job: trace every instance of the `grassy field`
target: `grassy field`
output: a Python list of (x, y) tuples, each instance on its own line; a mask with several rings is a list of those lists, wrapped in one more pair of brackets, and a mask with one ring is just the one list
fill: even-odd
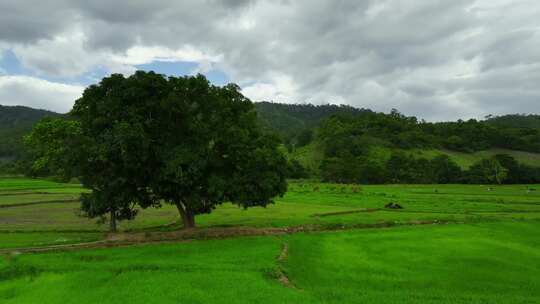
[[(101, 248), (17, 254), (18, 248), (99, 241), (105, 238), (107, 225), (78, 216), (77, 194), (84, 190), (76, 184), (63, 184), (47, 181), (13, 178), (0, 180), (0, 247), (5, 251), (0, 261), (0, 303), (254, 303), (489, 303), (540, 303), (540, 237), (540, 190), (540, 186), (422, 185), (378, 185), (368, 186), (324, 184), (298, 181), (290, 183), (288, 193), (269, 207), (244, 210), (229, 204), (222, 205), (211, 214), (197, 217), (198, 229), (265, 229), (293, 227), (306, 232), (262, 236), (135, 245), (115, 248)], [(176, 210), (168, 205), (160, 209), (143, 210), (135, 221), (120, 223), (124, 233), (174, 232), (178, 227)], [(390, 202), (398, 203), (403, 209), (387, 209), (383, 206)]]

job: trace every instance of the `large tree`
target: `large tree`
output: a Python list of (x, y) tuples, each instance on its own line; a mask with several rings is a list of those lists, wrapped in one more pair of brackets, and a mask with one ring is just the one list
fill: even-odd
[(80, 178), (81, 182), (93, 191), (82, 196), (82, 209), (90, 218), (110, 214), (111, 230), (116, 230), (116, 219), (131, 219), (136, 215), (137, 207), (157, 206), (161, 201), (176, 205), (186, 228), (195, 227), (195, 215), (210, 212), (220, 203), (231, 202), (245, 208), (253, 206), (265, 206), (272, 202), (272, 198), (285, 192), (286, 159), (278, 150), (278, 138), (261, 132), (252, 103), (239, 92), (239, 88), (232, 84), (222, 87), (211, 85), (204, 76), (188, 77), (165, 77), (156, 73), (139, 71), (128, 78), (117, 74), (103, 79), (99, 84), (90, 86), (76, 102), (70, 114), (71, 120), (55, 120), (38, 124), (27, 140), (37, 156), (36, 165), (43, 167), (45, 163), (51, 168)]

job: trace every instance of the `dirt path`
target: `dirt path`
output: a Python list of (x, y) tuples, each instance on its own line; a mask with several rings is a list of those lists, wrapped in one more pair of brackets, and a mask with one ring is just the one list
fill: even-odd
[(184, 242), (194, 240), (219, 239), (246, 236), (282, 235), (303, 232), (318, 232), (360, 229), (377, 228), (385, 228), (401, 226), (426, 225), (431, 225), (453, 223), (459, 222), (452, 222), (433, 220), (431, 221), (413, 221), (400, 223), (392, 222), (385, 222), (373, 224), (363, 224), (344, 226), (301, 226), (295, 227), (273, 228), (238, 227), (224, 228), (197, 228), (193, 229), (162, 232), (156, 231), (151, 232), (119, 233), (110, 234), (103, 240), (94, 242), (33, 247), (0, 249), (0, 254), (25, 253), (33, 253), (53, 251), (75, 250), (79, 249), (116, 247), (143, 244)]
[(283, 265), (287, 261), (288, 257), (288, 248), (289, 248), (287, 243), (283, 243), (282, 249), (277, 259), (276, 275), (278, 280), (283, 286), (291, 288), (298, 289), (290, 280), (284, 270)]

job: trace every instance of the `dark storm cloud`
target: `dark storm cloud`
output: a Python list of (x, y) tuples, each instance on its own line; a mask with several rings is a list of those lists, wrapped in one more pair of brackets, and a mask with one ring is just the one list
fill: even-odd
[(253, 99), (271, 99), (282, 102), (344, 103), (386, 111), (393, 108), (429, 119), (454, 119), (515, 112), (540, 112), (538, 80), (540, 76), (540, 22), (537, 17), (540, 6), (536, 1), (485, 0), (471, 1), (415, 1), (411, 0), (363, 1), (169, 1), (57, 1), (38, 10), (34, 2), (0, 0), (0, 48), (12, 48), (26, 67), (44, 75), (78, 75), (99, 65), (105, 66), (111, 71), (131, 71), (129, 64), (153, 57), (152, 52), (183, 58), (190, 58), (223, 71), (244, 88), (244, 92)]
[(73, 17), (77, 13), (64, 5), (64, 1), (48, 1), (46, 5), (41, 5), (35, 1), (23, 0), (18, 1), (0, 0), (0, 41), (11, 43), (30, 43), (40, 39), (45, 39), (50, 38), (62, 30), (71, 22), (73, 22)]

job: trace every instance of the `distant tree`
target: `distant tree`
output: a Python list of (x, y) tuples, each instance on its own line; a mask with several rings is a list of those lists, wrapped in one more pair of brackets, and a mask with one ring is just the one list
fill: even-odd
[(309, 176), (309, 172), (302, 165), (298, 160), (294, 159), (293, 159), (288, 162), (287, 177), (290, 178), (297, 179), (302, 178), (306, 178)]
[(386, 169), (383, 163), (374, 159), (369, 158), (365, 157), (361, 162), (359, 169), (359, 182), (367, 184), (380, 184), (388, 182), (388, 178), (387, 174)]
[(304, 129), (297, 137), (297, 147), (302, 147), (308, 145), (313, 139), (313, 130), (309, 129)]
[(415, 170), (413, 163), (414, 160), (406, 154), (402, 152), (396, 152), (391, 155), (390, 159), (386, 162), (386, 170), (388, 173), (389, 183), (411, 183), (414, 179), (413, 175), (415, 174), (414, 170)]
[(502, 184), (508, 175), (508, 169), (502, 166), (498, 160), (494, 157), (490, 157), (492, 158), (483, 159), (477, 162), (470, 167), (467, 173), (469, 182), (474, 183), (493, 183)]
[(465, 143), (463, 139), (459, 136), (457, 135), (453, 135), (449, 137), (444, 141), (445, 146), (450, 149), (459, 151), (466, 150), (466, 148), (464, 148)]
[(513, 184), (517, 184), (522, 183), (526, 184), (531, 183), (536, 183), (540, 182), (540, 168), (531, 166), (524, 164), (520, 164), (515, 158), (510, 155), (506, 154), (498, 154), (493, 157), (507, 170), (507, 174), (504, 180), (504, 183)]
[(511, 156), (507, 154), (498, 154), (493, 157), (506, 171), (506, 174), (504, 182), (512, 184), (517, 183), (525, 182), (526, 178), (526, 170), (523, 170), (522, 166)]
[(80, 122), (63, 118), (45, 118), (36, 124), (30, 134), (24, 136), (24, 142), (28, 148), (26, 153), (30, 154), (31, 163), (26, 170), (26, 174), (30, 176), (48, 176), (53, 175), (65, 180), (77, 175), (78, 166), (76, 154), (78, 153), (78, 148), (86, 143), (82, 136), (82, 131)]
[(462, 171), (460, 167), (446, 155), (439, 155), (431, 160), (430, 162), (432, 178), (431, 182), (436, 183), (444, 184), (449, 183), (457, 183), (461, 181), (462, 177)]
[(359, 181), (361, 172), (360, 167), (361, 165), (359, 160), (350, 155), (345, 157), (332, 157), (323, 159), (321, 166), (321, 176), (323, 181), (341, 183), (358, 183)]

